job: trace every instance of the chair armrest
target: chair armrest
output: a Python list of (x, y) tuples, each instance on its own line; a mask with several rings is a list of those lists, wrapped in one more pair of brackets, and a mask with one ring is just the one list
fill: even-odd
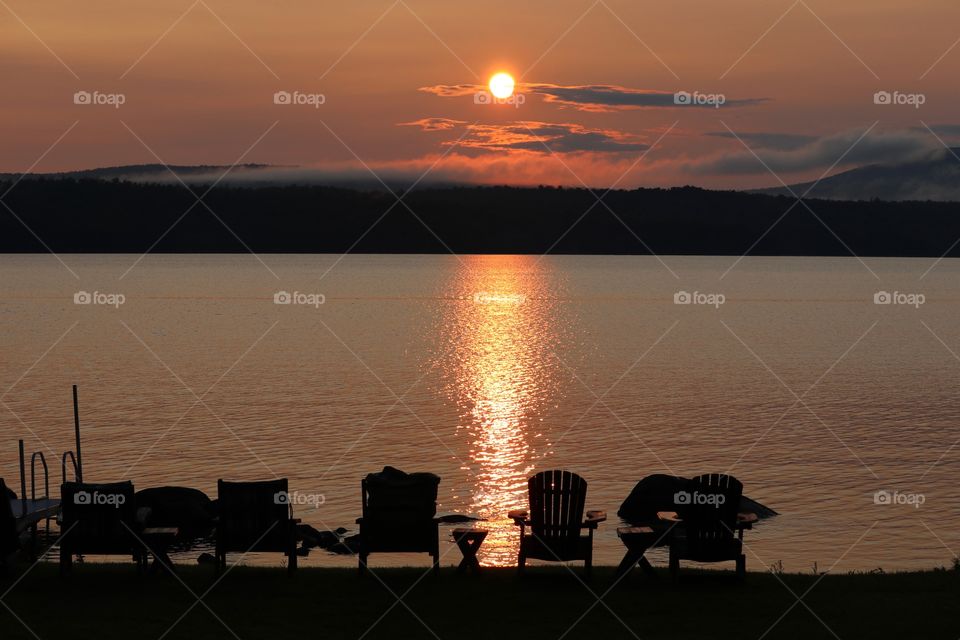
[(606, 521), (607, 517), (605, 511), (597, 510), (586, 512), (586, 518), (581, 525), (581, 528), (596, 529), (600, 523)]
[(677, 512), (671, 511), (663, 511), (657, 513), (658, 519), (662, 521), (674, 523), (681, 523), (682, 521)]
[(529, 514), (527, 510), (513, 510), (508, 513), (508, 518), (514, 520), (514, 524), (521, 527), (529, 525), (528, 518)]
[(360, 517), (355, 520), (355, 524), (359, 525), (363, 523), (364, 519), (363, 517)]
[(751, 529), (754, 523), (759, 521), (759, 516), (754, 513), (738, 513), (737, 518), (736, 527), (738, 530)]

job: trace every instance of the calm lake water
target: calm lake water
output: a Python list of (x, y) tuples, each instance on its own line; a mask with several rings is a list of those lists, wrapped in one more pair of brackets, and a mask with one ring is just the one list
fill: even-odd
[[(0, 474), (18, 490), (16, 440), (48, 453), (54, 486), (60, 483), (59, 454), (72, 446), (71, 383), (80, 385), (85, 476), (95, 481), (133, 480), (138, 488), (166, 485), (192, 486), (215, 496), (217, 479), (289, 478), (292, 490), (325, 497), (322, 506), (298, 506), (297, 516), (319, 528), (351, 527), (360, 510), (360, 477), (385, 465), (440, 474), (440, 511), (483, 516), (491, 532), (480, 555), (489, 564), (515, 563), (516, 532), (504, 514), (525, 505), (525, 478), (539, 470), (562, 467), (582, 474), (589, 483), (587, 507), (609, 511), (595, 543), (595, 562), (613, 564), (622, 557), (615, 512), (634, 484), (649, 473), (731, 472), (743, 481), (747, 495), (781, 512), (746, 534), (749, 569), (780, 562), (787, 571), (928, 568), (952, 563), (960, 538), (960, 262), (923, 259), (744, 258), (706, 257), (655, 257), (381, 256), (197, 256), (60, 256), (0, 256)], [(313, 551), (306, 565), (352, 565), (356, 559)], [(376, 564), (427, 563), (427, 556), (374, 556)], [(76, 292), (98, 293), (97, 300), (124, 304), (74, 304)], [(923, 304), (874, 304), (877, 291), (897, 292), (897, 301)], [(681, 290), (718, 304), (674, 304)], [(444, 564), (460, 561), (455, 546), (444, 544)], [(299, 304), (274, 304), (278, 291), (290, 292)], [(278, 554), (249, 558), (250, 563), (280, 564)], [(875, 504), (877, 491), (888, 491), (894, 504)], [(665, 552), (655, 551), (652, 561), (665, 564)]]

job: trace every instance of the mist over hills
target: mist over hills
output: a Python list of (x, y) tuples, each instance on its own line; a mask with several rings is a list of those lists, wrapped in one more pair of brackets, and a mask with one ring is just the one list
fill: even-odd
[(924, 159), (892, 164), (872, 164), (845, 171), (823, 179), (818, 183), (809, 182), (791, 185), (789, 189), (782, 187), (756, 190), (753, 192), (774, 195), (791, 195), (790, 190), (799, 197), (809, 191), (807, 197), (812, 198), (836, 200), (869, 200), (876, 199), (890, 201), (960, 201), (960, 148), (938, 150)]

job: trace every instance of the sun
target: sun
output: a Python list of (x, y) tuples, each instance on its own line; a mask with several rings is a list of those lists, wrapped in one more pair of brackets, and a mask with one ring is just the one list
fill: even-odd
[(505, 72), (499, 72), (491, 77), (489, 83), (489, 88), (494, 97), (501, 99), (506, 99), (513, 95), (515, 84), (513, 77), (509, 74)]

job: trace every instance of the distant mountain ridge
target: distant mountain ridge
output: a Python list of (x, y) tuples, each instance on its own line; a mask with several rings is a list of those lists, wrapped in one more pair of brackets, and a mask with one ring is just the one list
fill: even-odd
[[(862, 201), (876, 200), (891, 201), (927, 201), (960, 202), (960, 148), (938, 150), (924, 158), (897, 163), (867, 165), (844, 171), (815, 182), (796, 183), (789, 186), (744, 190), (748, 193), (779, 196), (805, 195), (810, 199)], [(224, 165), (166, 165), (156, 163), (107, 167), (63, 172), (27, 175), (24, 179), (85, 179), (150, 183), (168, 183), (177, 181), (171, 172), (185, 182), (211, 182), (219, 180), (227, 172), (224, 182), (258, 187), (292, 185), (323, 185), (349, 188), (382, 190), (383, 184), (371, 176), (358, 178), (340, 174), (325, 174), (319, 170), (294, 166), (247, 163), (232, 167)], [(410, 182), (394, 177), (385, 177), (391, 188), (405, 188)], [(0, 181), (18, 180), (22, 176), (12, 173), (0, 173)], [(459, 186), (454, 182), (428, 181), (432, 187)]]
[(936, 152), (924, 159), (892, 164), (872, 164), (845, 171), (823, 179), (818, 183), (810, 182), (790, 185), (789, 189), (781, 187), (754, 190), (750, 192), (771, 195), (791, 195), (791, 189), (798, 197), (810, 190), (806, 197), (814, 199), (838, 200), (931, 201), (960, 201), (960, 147)]
[[(26, 178), (41, 178), (56, 179), (61, 178), (84, 179), (98, 179), (109, 180), (116, 179), (136, 182), (141, 181), (176, 180), (171, 176), (171, 171), (181, 177), (189, 177), (211, 173), (223, 173), (229, 169), (233, 171), (256, 170), (270, 168), (276, 165), (250, 163), (244, 164), (239, 164), (232, 168), (228, 165), (165, 165), (158, 163), (151, 164), (126, 165), (69, 171), (37, 174), (28, 174)], [(15, 180), (20, 178), (20, 174), (12, 173), (0, 173), (0, 180)]]

